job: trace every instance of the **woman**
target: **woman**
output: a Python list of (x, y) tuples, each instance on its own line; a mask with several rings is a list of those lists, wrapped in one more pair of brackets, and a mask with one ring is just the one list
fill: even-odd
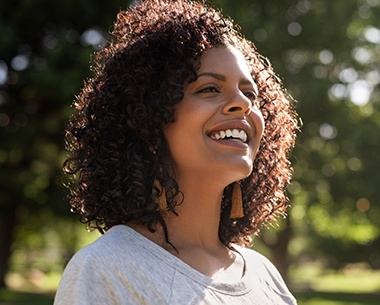
[(115, 40), (96, 55), (95, 62), (95, 76), (87, 82), (76, 102), (76, 112), (67, 129), (67, 143), (71, 155), (65, 162), (65, 171), (74, 177), (71, 187), (71, 206), (81, 215), (84, 222), (105, 234), (92, 244), (79, 251), (67, 265), (54, 304), (297, 304), (272, 263), (248, 247), (251, 235), (258, 233), (263, 224), (285, 214), (288, 203), (283, 191), (292, 176), (287, 154), (294, 144), (297, 127), (296, 115), (280, 83), (267, 60), (258, 54), (252, 43), (242, 37), (229, 19), (223, 18), (219, 12), (201, 3), (184, 0), (146, 0), (140, 5), (119, 13), (113, 33)]

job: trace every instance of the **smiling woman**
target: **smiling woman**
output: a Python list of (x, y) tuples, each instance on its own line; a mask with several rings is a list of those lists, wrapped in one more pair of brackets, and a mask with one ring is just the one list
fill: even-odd
[[(243, 55), (233, 47), (214, 47), (207, 50), (201, 58), (196, 80), (184, 85), (184, 95), (181, 101), (176, 107), (174, 115), (174, 122), (164, 127), (164, 135), (169, 147), (169, 151), (177, 182), (182, 185), (181, 180), (185, 179), (191, 183), (190, 189), (199, 190), (206, 186), (209, 194), (214, 191), (216, 196), (220, 199), (221, 192), (226, 186), (234, 182), (245, 178), (252, 172), (254, 159), (259, 147), (264, 127), (262, 115), (258, 108), (253, 107), (255, 102), (252, 98), (257, 96), (257, 86), (251, 76)], [(193, 208), (202, 203), (198, 199), (190, 205)], [(178, 208), (183, 209), (185, 204)], [(205, 207), (199, 208), (205, 210)]]
[(72, 176), (70, 204), (80, 214), (84, 223), (100, 230), (104, 235), (74, 256), (65, 270), (56, 297), (55, 304), (292, 304), (296, 302), (273, 265), (258, 253), (249, 249), (250, 237), (258, 233), (263, 224), (285, 214), (288, 203), (284, 191), (291, 178), (289, 151), (294, 145), (297, 121), (291, 98), (285, 92), (268, 61), (259, 54), (252, 43), (241, 36), (232, 22), (204, 3), (184, 0), (148, 0), (119, 13), (113, 32), (114, 40), (97, 54), (94, 63), (95, 76), (87, 81), (75, 104), (76, 110), (67, 128), (67, 147), (71, 154), (64, 166), (66, 173)]

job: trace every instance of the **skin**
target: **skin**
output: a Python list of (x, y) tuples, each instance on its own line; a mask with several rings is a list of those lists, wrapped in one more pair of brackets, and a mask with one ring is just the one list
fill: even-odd
[[(255, 105), (255, 99), (257, 95), (257, 87), (251, 76), (243, 55), (233, 47), (210, 48), (202, 57), (200, 68), (197, 72), (198, 78), (193, 82), (184, 85), (184, 99), (178, 104), (174, 114), (175, 121), (164, 128), (164, 134), (169, 145), (170, 153), (179, 187), (184, 195), (184, 201), (177, 209), (179, 216), (168, 213), (164, 216), (168, 229), (170, 242), (178, 249), (179, 254), (165, 242), (162, 231), (158, 226), (156, 234), (149, 232), (146, 228), (132, 222), (130, 226), (198, 271), (216, 280), (227, 282), (233, 282), (241, 278), (244, 264), (242, 258), (221, 243), (218, 236), (222, 196), (224, 188), (231, 183), (247, 177), (252, 171), (254, 159), (258, 150), (264, 127), (263, 117)], [(246, 143), (235, 140), (218, 140), (211, 138), (214, 134), (227, 129), (244, 129), (248, 135)]]

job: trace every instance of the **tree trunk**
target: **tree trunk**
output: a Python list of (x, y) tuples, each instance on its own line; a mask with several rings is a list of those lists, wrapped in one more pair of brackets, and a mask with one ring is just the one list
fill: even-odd
[(287, 249), (292, 235), (292, 227), (290, 221), (288, 217), (284, 225), (285, 225), (284, 229), (277, 234), (277, 241), (270, 243), (266, 243), (270, 249), (272, 253), (273, 262), (279, 271), (283, 278), (288, 285), (288, 265), (289, 267), (288, 253)]
[(0, 215), (0, 288), (6, 287), (5, 278), (9, 268), (9, 262), (11, 254), (11, 249), (13, 241), (14, 234), (14, 230), (17, 222), (16, 209), (4, 215)]

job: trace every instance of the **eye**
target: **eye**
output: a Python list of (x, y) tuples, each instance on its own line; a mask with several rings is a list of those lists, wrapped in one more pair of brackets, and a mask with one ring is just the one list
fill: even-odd
[(221, 91), (217, 88), (219, 87), (213, 86), (208, 86), (206, 87), (201, 89), (196, 92), (199, 93), (218, 93)]
[(256, 92), (252, 90), (245, 90), (244, 89), (243, 94), (254, 103), (257, 99), (258, 96)]
[(247, 90), (243, 92), (246, 97), (253, 101), (257, 99), (257, 95), (254, 91), (250, 90)]
[(254, 108), (255, 108), (259, 109), (259, 105), (258, 96), (257, 92), (253, 90), (243, 90), (243, 94), (251, 101), (253, 109)]

